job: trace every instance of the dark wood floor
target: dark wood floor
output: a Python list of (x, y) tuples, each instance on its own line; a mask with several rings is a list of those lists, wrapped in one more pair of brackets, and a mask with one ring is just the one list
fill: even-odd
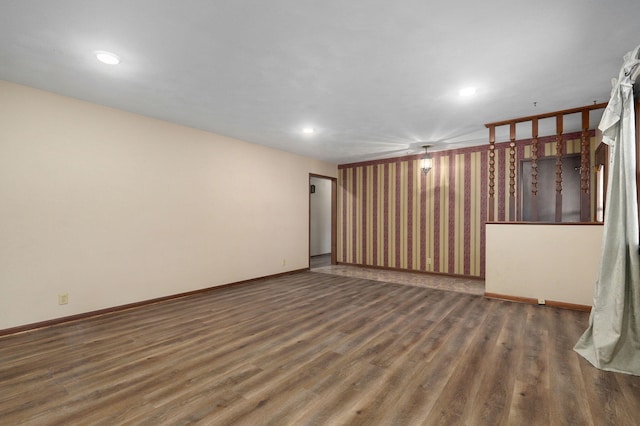
[(203, 424), (282, 425), (411, 425), (416, 424), (471, 425), (637, 425), (640, 418), (640, 377), (598, 371), (571, 350), (573, 345), (588, 323), (587, 313), (491, 300), (472, 295), (307, 272), (233, 287), (22, 334), (0, 338), (0, 424), (149, 424), (182, 424), (199, 421)]

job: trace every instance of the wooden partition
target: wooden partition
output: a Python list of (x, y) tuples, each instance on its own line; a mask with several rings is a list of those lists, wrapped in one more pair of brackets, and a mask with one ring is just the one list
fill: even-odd
[(588, 222), (592, 221), (590, 178), (591, 173), (590, 164), (590, 136), (589, 121), (591, 111), (598, 110), (606, 107), (607, 103), (600, 103), (587, 106), (485, 124), (489, 131), (489, 147), (488, 151), (489, 163), (488, 185), (489, 189), (488, 198), (488, 222), (497, 220), (495, 212), (495, 170), (496, 128), (509, 125), (509, 189), (508, 208), (510, 221), (514, 221), (522, 215), (515, 213), (518, 209), (516, 202), (518, 198), (516, 191), (516, 127), (518, 123), (531, 122), (531, 183), (530, 188), (532, 215), (534, 221), (538, 220), (539, 203), (538, 192), (539, 172), (538, 167), (539, 153), (538, 149), (539, 129), (539, 120), (547, 118), (555, 118), (556, 129), (555, 136), (556, 143), (555, 162), (555, 222), (563, 222), (563, 158), (565, 137), (564, 128), (564, 116), (572, 114), (581, 113), (580, 183), (580, 222)]

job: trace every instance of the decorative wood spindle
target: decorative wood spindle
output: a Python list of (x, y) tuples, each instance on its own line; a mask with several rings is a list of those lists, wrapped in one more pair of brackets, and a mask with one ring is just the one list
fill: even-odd
[(515, 158), (516, 123), (512, 122), (510, 125), (510, 132), (509, 155), (509, 221), (516, 221), (515, 212)]
[[(495, 221), (495, 127), (509, 125), (511, 132), (509, 167), (510, 172), (509, 189), (509, 220), (515, 220), (514, 212), (515, 208), (515, 127), (517, 123), (532, 122), (532, 153), (531, 218), (535, 221), (539, 220), (538, 201), (538, 186), (540, 182), (538, 178), (540, 153), (538, 123), (540, 119), (556, 117), (556, 194), (555, 221), (562, 222), (562, 202), (563, 198), (562, 175), (564, 147), (563, 122), (563, 116), (578, 113), (583, 114), (583, 135), (581, 141), (581, 192), (581, 221), (585, 220), (583, 216), (585, 210), (590, 215), (590, 154), (590, 142), (588, 134), (588, 111), (602, 109), (607, 106), (607, 102), (530, 116), (523, 117), (485, 124), (490, 133), (489, 150), (489, 198), (488, 221)], [(638, 201), (640, 209), (640, 168), (638, 168)], [(640, 121), (640, 102), (637, 102), (637, 121)], [(638, 152), (638, 162), (640, 162), (640, 146)], [(501, 168), (498, 173), (505, 173)], [(640, 134), (637, 142), (640, 145)], [(583, 201), (587, 207), (583, 209)]]
[(556, 195), (555, 218), (555, 222), (562, 222), (562, 166), (563, 144), (563, 115), (559, 113), (556, 117), (556, 130), (557, 134), (556, 143)]
[(538, 183), (538, 119), (534, 118), (532, 121), (532, 135), (531, 158), (531, 221), (538, 221), (538, 207), (537, 203)]
[(489, 221), (495, 221), (495, 126), (489, 126), (489, 150), (488, 154), (489, 158), (489, 195), (488, 218)]
[(590, 195), (590, 188), (589, 184), (590, 176), (590, 149), (589, 126), (589, 110), (582, 110), (582, 124), (581, 147), (581, 165), (580, 169), (581, 179), (580, 208), (580, 219), (583, 223), (591, 220)]

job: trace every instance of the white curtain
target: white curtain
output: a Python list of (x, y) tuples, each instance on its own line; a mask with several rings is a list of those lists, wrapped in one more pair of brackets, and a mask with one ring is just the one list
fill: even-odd
[(603, 141), (610, 146), (609, 180), (604, 225), (604, 234), (600, 269), (595, 288), (594, 302), (588, 328), (578, 341), (574, 349), (596, 367), (605, 370), (640, 375), (640, 265), (638, 215), (636, 184), (636, 138), (633, 90), (633, 85), (640, 72), (640, 46), (624, 55), (624, 64), (617, 79), (613, 80), (612, 95), (599, 126), (603, 133)]

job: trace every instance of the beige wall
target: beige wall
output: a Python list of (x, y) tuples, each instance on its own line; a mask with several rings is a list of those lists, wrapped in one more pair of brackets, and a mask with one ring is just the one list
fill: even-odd
[[(309, 251), (309, 173), (337, 176), (335, 165), (185, 127), (0, 81), (0, 329), (6, 328), (307, 267)], [(57, 305), (59, 293), (69, 294), (69, 304)]]
[(559, 302), (591, 306), (600, 262), (603, 226), (599, 225), (535, 225), (502, 223), (486, 225), (486, 273), (485, 292), (509, 296), (548, 300)]

